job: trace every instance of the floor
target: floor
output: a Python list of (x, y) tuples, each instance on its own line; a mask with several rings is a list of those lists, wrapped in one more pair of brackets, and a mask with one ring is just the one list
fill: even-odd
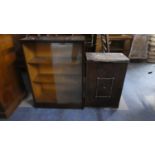
[(33, 105), (33, 101), (31, 95), (27, 96), (29, 97), (23, 101), (19, 107), (12, 116), (8, 119), (6, 120), (13, 120), (11, 121), (18, 120), (16, 121), (25, 120), (25, 121), (32, 120), (37, 120), (44, 121), (42, 120), (53, 121), (61, 120), (63, 121), (67, 120), (70, 121), (74, 120), (81, 121), (87, 120), (88, 121), (104, 121), (102, 120), (111, 121), (138, 121), (155, 120), (155, 64), (143, 63), (130, 63), (128, 67), (122, 94), (120, 101), (120, 105), (118, 109), (104, 108), (95, 108), (73, 109), (48, 109), (34, 108)]

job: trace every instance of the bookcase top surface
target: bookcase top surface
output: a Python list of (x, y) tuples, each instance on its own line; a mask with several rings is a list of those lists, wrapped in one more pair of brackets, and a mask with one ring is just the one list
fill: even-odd
[(43, 43), (46, 42), (44, 43), (49, 43), (56, 42), (54, 43), (65, 42), (63, 43), (67, 42), (65, 43), (79, 42), (83, 42), (85, 41), (85, 37), (83, 36), (45, 36), (37, 37), (39, 36), (33, 37), (34, 36), (30, 36), (26, 37), (20, 40), (22, 43), (32, 43), (30, 42), (35, 43), (39, 42)]

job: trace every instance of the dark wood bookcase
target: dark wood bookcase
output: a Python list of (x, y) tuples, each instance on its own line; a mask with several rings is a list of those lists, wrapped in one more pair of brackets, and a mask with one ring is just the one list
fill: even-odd
[(85, 36), (48, 36), (35, 37), (29, 36), (21, 40), (24, 52), (27, 68), (32, 89), (33, 95), (35, 102), (35, 106), (48, 107), (72, 108), (83, 107), (84, 99), (84, 93), (83, 89), (84, 83), (84, 50)]

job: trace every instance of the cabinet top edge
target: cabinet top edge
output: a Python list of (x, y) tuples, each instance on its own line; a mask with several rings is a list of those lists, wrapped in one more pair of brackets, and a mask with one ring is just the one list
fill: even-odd
[(102, 62), (117, 62), (115, 63), (124, 62), (129, 62), (129, 58), (122, 53), (86, 53), (86, 57), (87, 61)]
[(83, 36), (50, 36), (46, 37), (48, 36), (34, 37), (31, 36), (23, 38), (19, 41), (21, 41), (21, 43), (35, 43), (39, 42), (42, 43), (54, 43), (52, 42), (57, 43), (62, 42), (66, 43), (79, 42), (83, 42), (85, 41), (85, 37)]

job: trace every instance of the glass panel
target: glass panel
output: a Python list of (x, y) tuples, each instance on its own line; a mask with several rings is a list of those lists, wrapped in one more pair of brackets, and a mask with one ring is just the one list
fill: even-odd
[(39, 102), (49, 102), (61, 104), (68, 104), (72, 103), (79, 104), (82, 102), (82, 48), (80, 44), (74, 43), (76, 44), (70, 43), (53, 43), (49, 44), (39, 44), (36, 48), (37, 53), (35, 59), (30, 63), (36, 63), (38, 66), (38, 74), (35, 79), (34, 82), (38, 83), (40, 85), (42, 94), (38, 97)]

